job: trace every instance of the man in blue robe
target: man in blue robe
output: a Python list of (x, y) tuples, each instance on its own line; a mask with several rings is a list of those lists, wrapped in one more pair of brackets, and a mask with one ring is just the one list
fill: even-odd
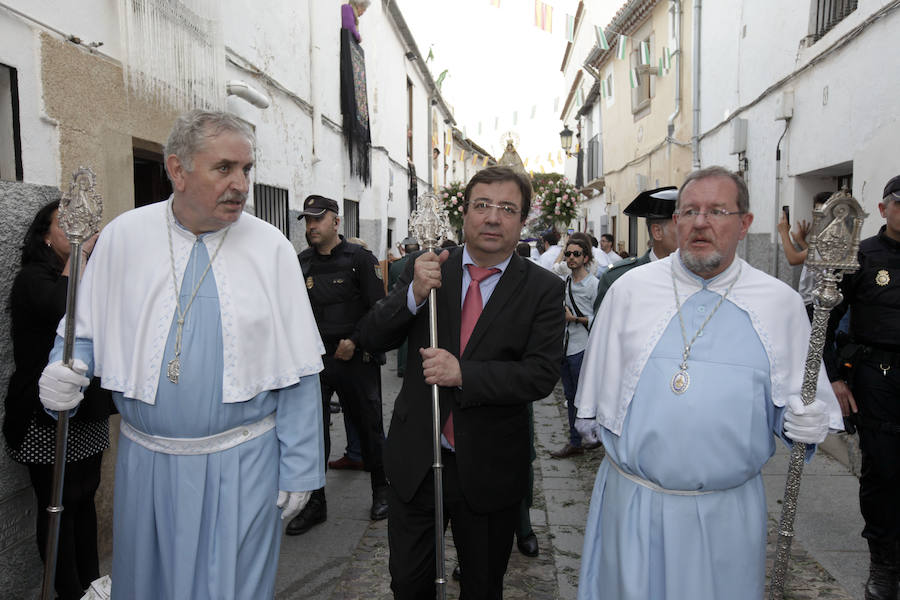
[(281, 535), (279, 520), (296, 516), (313, 490), (325, 485), (319, 375), (323, 350), (292, 246), (276, 228), (243, 212), (253, 160), (254, 135), (247, 125), (231, 114), (193, 111), (178, 118), (166, 146), (166, 167), (175, 192), (169, 200), (130, 211), (113, 220), (101, 234), (79, 290), (74, 371), (60, 362), (62, 340), (59, 336), (40, 382), (42, 402), (48, 410), (76, 409), (87, 376), (100, 375), (103, 387), (111, 390), (122, 419), (117, 459), (114, 499), (112, 597), (135, 599), (204, 599), (273, 598)]
[(763, 596), (767, 513), (760, 469), (775, 451), (775, 438), (816, 444), (842, 425), (837, 403), (822, 372), (815, 401), (804, 407), (800, 395), (810, 326), (799, 295), (783, 283), (755, 269), (734, 254), (752, 222), (747, 188), (742, 179), (722, 167), (711, 167), (690, 174), (678, 194), (675, 218), (679, 249), (675, 254), (626, 273), (611, 286), (598, 312), (586, 352), (577, 398), (579, 430), (587, 437), (597, 433), (608, 453), (597, 474), (586, 527), (578, 599), (758, 599)]

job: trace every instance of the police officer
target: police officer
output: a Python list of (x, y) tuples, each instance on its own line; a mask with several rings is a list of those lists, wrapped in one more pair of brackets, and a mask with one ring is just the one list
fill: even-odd
[(675, 210), (678, 189), (672, 185), (641, 192), (624, 210), (625, 215), (646, 218), (647, 226), (651, 241), (651, 247), (642, 257), (632, 257), (616, 262), (603, 272), (598, 285), (598, 289), (594, 304), (594, 313), (596, 313), (609, 287), (620, 277), (631, 269), (668, 256), (677, 248), (676, 232), (672, 217)]
[[(387, 484), (383, 467), (382, 450), (384, 441), (380, 373), (383, 356), (371, 354), (358, 347), (359, 324), (370, 308), (385, 295), (380, 265), (372, 253), (358, 245), (347, 242), (337, 233), (340, 222), (337, 202), (319, 195), (309, 195), (304, 202), (304, 210), (298, 218), (306, 220), (306, 236), (310, 247), (298, 255), (310, 300), (325, 350), (323, 357), (324, 369), (320, 375), (323, 409), (323, 415), (329, 415), (328, 407), (332, 393), (337, 392), (346, 419), (350, 419), (360, 436), (363, 462), (371, 477), (373, 499), (370, 514), (372, 521), (387, 517)], [(287, 535), (300, 535), (327, 518), (324, 488), (315, 491), (306, 507), (287, 525)], [(329, 422), (325, 421), (324, 433), (326, 461), (330, 450)]]
[[(388, 291), (392, 290), (403, 273), (407, 263), (411, 256), (419, 251), (420, 247), (416, 238), (411, 237), (407, 237), (402, 243), (404, 254), (397, 260), (390, 264), (388, 274)], [(397, 373), (398, 377), (404, 377), (407, 351), (407, 343), (405, 340), (398, 349), (397, 356)]]
[(862, 458), (860, 485), (860, 507), (865, 524), (862, 534), (867, 540), (870, 551), (870, 571), (864, 598), (874, 600), (897, 599), (900, 568), (900, 434), (900, 175), (887, 182), (879, 209), (886, 222), (876, 236), (861, 241), (858, 254), (860, 270), (844, 277), (842, 284), (843, 302), (832, 311), (826, 340), (833, 340), (840, 318), (850, 309), (849, 342), (842, 345), (839, 356), (829, 351), (831, 344), (826, 344), (826, 368), (844, 415), (855, 421), (858, 428)]

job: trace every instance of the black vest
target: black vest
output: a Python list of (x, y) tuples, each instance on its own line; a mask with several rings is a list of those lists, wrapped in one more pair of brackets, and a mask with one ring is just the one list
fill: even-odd
[(855, 342), (895, 352), (900, 352), (900, 243), (887, 237), (883, 226), (878, 235), (860, 242), (859, 254), (860, 270), (851, 276), (849, 301), (851, 306), (850, 333)]
[(352, 243), (343, 242), (332, 250), (332, 254), (323, 256), (317, 253), (314, 248), (305, 249), (298, 257), (319, 331), (324, 343), (329, 345), (351, 336), (357, 324), (369, 310), (360, 288), (359, 258), (358, 254), (365, 251), (362, 247)]

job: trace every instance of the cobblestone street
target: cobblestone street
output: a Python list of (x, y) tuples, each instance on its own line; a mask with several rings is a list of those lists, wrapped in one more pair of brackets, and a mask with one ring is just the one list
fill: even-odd
[[(535, 462), (535, 498), (531, 513), (532, 522), (539, 541), (540, 556), (529, 559), (513, 549), (505, 582), (504, 597), (510, 599), (567, 600), (576, 598), (578, 576), (585, 524), (595, 474), (604, 454), (602, 448), (570, 459), (557, 460), (549, 457), (549, 451), (563, 445), (566, 440), (565, 411), (559, 385), (552, 395), (534, 405), (537, 458)], [(331, 502), (328, 522), (299, 538), (285, 538), (280, 566), (277, 598), (281, 600), (320, 599), (390, 599), (386, 521), (371, 523), (364, 519), (369, 500), (368, 478), (361, 473), (329, 471), (328, 492)], [(862, 588), (850, 593), (804, 548), (802, 518), (798, 518), (797, 537), (794, 541), (785, 598), (796, 600), (827, 599), (862, 600)], [(774, 530), (780, 510), (780, 501), (784, 480), (782, 473), (788, 453), (781, 447), (766, 469), (770, 513), (768, 556), (769, 567), (774, 554)], [(400, 380), (394, 375), (392, 356), (383, 371), (385, 427)], [(809, 467), (812, 481), (823, 469), (826, 475), (844, 468), (832, 458), (820, 453)], [(448, 598), (459, 598), (459, 586), (449, 575), (456, 564), (451, 533), (447, 532), (447, 553)], [(343, 425), (338, 414), (332, 424), (333, 448), (332, 459), (338, 457), (343, 444)], [(810, 502), (804, 486), (800, 502), (799, 517)], [(355, 519), (348, 516), (349, 507), (341, 502), (352, 503)], [(341, 537), (357, 535), (356, 543)], [(340, 555), (340, 548), (347, 548), (346, 554)], [(848, 543), (861, 544), (854, 539), (848, 539)]]

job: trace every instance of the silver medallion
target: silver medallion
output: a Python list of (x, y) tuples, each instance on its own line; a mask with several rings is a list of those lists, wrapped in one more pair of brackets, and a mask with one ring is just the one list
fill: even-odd
[(670, 386), (672, 391), (676, 394), (683, 394), (688, 388), (690, 384), (690, 376), (686, 370), (682, 369), (677, 372), (672, 378)]
[(167, 367), (167, 377), (172, 383), (177, 384), (180, 372), (180, 363), (177, 357), (168, 362)]

